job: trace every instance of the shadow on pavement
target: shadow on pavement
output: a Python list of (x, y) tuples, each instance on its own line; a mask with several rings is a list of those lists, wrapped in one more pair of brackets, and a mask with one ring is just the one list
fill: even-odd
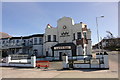
[(67, 70), (72, 71), (77, 71), (75, 70), (80, 71), (87, 72), (98, 71), (105, 70), (109, 70), (107, 69), (59, 69), (56, 71), (69, 71)]

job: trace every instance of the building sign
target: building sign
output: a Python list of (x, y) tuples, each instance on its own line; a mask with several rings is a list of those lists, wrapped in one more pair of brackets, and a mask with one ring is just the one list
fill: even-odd
[(58, 50), (61, 49), (59, 50), (64, 49), (62, 50), (67, 49), (71, 49), (71, 46), (60, 46), (58, 47), (54, 47), (54, 50)]
[(63, 37), (70, 36), (68, 31), (63, 31), (65, 32), (62, 32), (60, 37)]
[(91, 64), (99, 64), (99, 62), (100, 64), (99, 59), (91, 59)]

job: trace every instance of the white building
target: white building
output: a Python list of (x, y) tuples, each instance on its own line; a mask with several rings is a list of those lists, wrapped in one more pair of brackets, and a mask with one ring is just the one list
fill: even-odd
[(50, 56), (54, 57), (58, 59), (59, 57), (59, 60), (62, 59), (62, 56), (64, 53), (68, 55), (69, 56), (87, 55), (90, 55), (91, 53), (91, 33), (90, 29), (87, 29), (87, 25), (81, 22), (77, 24), (75, 24), (73, 20), (71, 19), (73, 18), (68, 17), (64, 17), (60, 19), (57, 22), (57, 27), (52, 27), (49, 23), (47, 26), (45, 30), (44, 39), (44, 46), (43, 51), (46, 56)]
[(47, 56), (56, 58), (57, 60), (61, 60), (64, 53), (68, 55), (69, 56), (89, 55), (91, 55), (91, 33), (90, 29), (87, 28), (87, 25), (81, 22), (76, 24), (74, 22), (71, 17), (63, 17), (57, 21), (57, 27), (52, 27), (49, 23), (47, 26), (45, 30), (44, 36), (43, 34), (39, 34), (23, 37), (19, 37), (3, 38), (0, 40), (0, 44), (2, 47), (0, 48), (2, 53), (5, 54), (5, 53), (10, 54), (21, 54), (19, 53), (27, 54), (31, 55), (34, 54), (39, 57), (40, 56)]
[(17, 37), (3, 38), (0, 39), (0, 53), (2, 53), (3, 57), (7, 55), (14, 54), (27, 54), (31, 56), (33, 54), (37, 56), (41, 56), (43, 52), (43, 34), (37, 34), (28, 36), (21, 37)]

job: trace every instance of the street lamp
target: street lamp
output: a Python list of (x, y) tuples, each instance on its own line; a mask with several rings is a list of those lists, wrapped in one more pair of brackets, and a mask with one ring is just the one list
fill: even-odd
[(98, 44), (99, 54), (100, 52), (100, 47), (99, 40), (99, 36), (98, 25), (98, 18), (104, 18), (104, 16), (99, 16), (101, 17), (96, 17), (96, 22), (97, 32)]

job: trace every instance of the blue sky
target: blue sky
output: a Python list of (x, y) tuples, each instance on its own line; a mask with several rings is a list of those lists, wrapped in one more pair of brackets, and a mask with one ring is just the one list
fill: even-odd
[(54, 27), (58, 26), (57, 25), (57, 20), (62, 17), (64, 16), (73, 18), (76, 24), (77, 23), (82, 22), (87, 24), (88, 26), (88, 28), (90, 28), (92, 32), (92, 44), (93, 44), (97, 43), (96, 26), (96, 20), (95, 22), (96, 17), (103, 15), (106, 17), (98, 19), (100, 37), (104, 37), (107, 35), (106, 31), (111, 31), (116, 38), (118, 35), (118, 9), (117, 2), (3, 2), (2, 5), (2, 31), (7, 33), (13, 36), (17, 36), (28, 35), (38, 33), (44, 33), (46, 25), (49, 23), (50, 24)]

